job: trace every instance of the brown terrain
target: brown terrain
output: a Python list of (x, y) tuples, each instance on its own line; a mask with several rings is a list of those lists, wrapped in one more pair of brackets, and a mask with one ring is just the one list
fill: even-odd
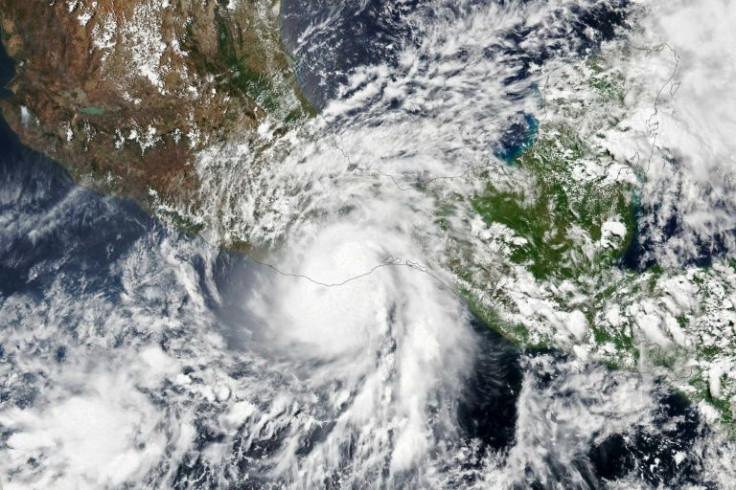
[(78, 181), (102, 191), (132, 198), (148, 208), (155, 199), (196, 207), (198, 181), (193, 162), (199, 150), (255, 128), (267, 114), (286, 125), (307, 115), (311, 109), (302, 99), (290, 68), (290, 61), (280, 42), (278, 28), (278, 3), (269, 0), (0, 0), (0, 17), (4, 46), (16, 62), (16, 76), (9, 87), (15, 96), (0, 102), (4, 117), (25, 144), (48, 155), (63, 164)]

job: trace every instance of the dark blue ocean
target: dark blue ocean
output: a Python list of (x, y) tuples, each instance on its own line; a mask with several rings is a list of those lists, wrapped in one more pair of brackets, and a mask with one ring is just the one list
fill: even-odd
[[(33, 297), (41, 304), (61, 295), (72, 303), (76, 297), (104, 297), (114, 305), (127, 291), (124, 281), (125, 269), (110, 267), (132, 253), (146, 254), (139, 244), (191, 244), (199, 250), (208, 247), (198, 237), (183, 234), (162, 224), (128, 200), (101, 195), (75, 183), (61, 165), (22, 145), (5, 123), (0, 121), (0, 316), (9, 314), (2, 308), (16, 296)], [(627, 428), (601, 438), (590, 433), (586, 447), (574, 460), (561, 462), (552, 455), (540, 456), (557, 480), (542, 482), (530, 467), (526, 481), (515, 488), (606, 488), (607, 482), (632, 477), (653, 488), (680, 488), (690, 483), (710, 488), (694, 449), (709, 433), (688, 401), (657, 380), (649, 380), (655, 404), (651, 407), (653, 425)], [(336, 5), (332, 2), (288, 2), (283, 3), (282, 27), (285, 43), (296, 57), (298, 74), (308, 98), (319, 108), (335, 97), (350, 70), (366, 63), (392, 62), (401, 44), (417, 42), (421, 35), (404, 17), (423, 3), (374, 0)], [(472, 323), (480, 348), (457, 404), (457, 426), (460, 437), (479, 453), (507, 453), (515, 443), (519, 426), (519, 398), (524, 390), (540, 393), (560, 406), (588, 406), (617, 401), (583, 398), (571, 387), (570, 358), (564, 353), (547, 350), (523, 351), (478, 321)], [(75, 333), (80, 326), (77, 316), (49, 316), (45, 329), (52, 331), (32, 349), (19, 350), (10, 340), (9, 329), (22, 328), (22, 318), (0, 317), (0, 374), (0, 411), (31, 409), (54, 381), (34, 372), (20, 371), (20, 356), (36, 355), (48, 364), (62, 366), (84, 350), (84, 337)], [(248, 339), (231, 334), (237, 324), (250, 316), (246, 306), (239, 301), (239, 291), (251, 287), (250, 277), (264, 269), (241, 254), (225, 250), (211, 250), (209, 263), (196, 253), (189, 264), (203, 293), (205, 310), (221, 324), (225, 350), (247, 349)], [(241, 428), (233, 445), (225, 447), (223, 456), (234, 469), (226, 475), (233, 488), (271, 488), (279, 482), (268, 482), (268, 471), (257, 461), (278, 454), (288, 441), (288, 432), (274, 432), (248, 451), (238, 449), (249, 435)], [(196, 412), (196, 449), (178, 461), (170, 485), (175, 488), (217, 488), (214, 465), (199, 455), (227, 438), (206, 423), (210, 413), (205, 407)], [(509, 122), (508, 138), (497, 143), (497, 152), (512, 161), (528, 144), (538, 123), (521, 113), (519, 120)], [(583, 369), (606, 381), (606, 386), (622, 384), (641, 376), (591, 364)], [(471, 470), (482, 468), (482, 457), (465, 459), (466, 478), (453, 481), (457, 489), (479, 483), (481, 477)], [(111, 353), (128, 345), (125, 335), (105, 331), (102, 324), (98, 333)], [(0, 85), (6, 85), (13, 74), (12, 61), (0, 53)], [(174, 409), (163, 393), (147, 393), (162, 413)], [(161, 318), (185, 306), (151, 300)], [(301, 37), (309, 26), (332, 15), (329, 29)], [(316, 429), (302, 442), (304, 455), (325, 436)], [(188, 336), (184, 330), (167, 332), (154, 340), (167, 354), (168, 336)], [(7, 450), (12, 431), (0, 423), (0, 451)], [(325, 484), (325, 488), (340, 488), (339, 478)], [(249, 480), (237, 480), (247, 474), (261, 475)], [(683, 461), (676, 461), (676, 453), (689, 454)], [(529, 53), (530, 60), (548, 53)], [(596, 16), (580, 25), (600, 21)], [(350, 449), (346, 448), (346, 460), (350, 461)], [(364, 481), (367, 488), (376, 482)]]

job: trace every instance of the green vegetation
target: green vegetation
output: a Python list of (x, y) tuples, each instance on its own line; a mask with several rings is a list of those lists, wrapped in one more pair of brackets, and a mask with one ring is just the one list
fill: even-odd
[(620, 73), (611, 73), (606, 71), (602, 60), (595, 58), (591, 58), (586, 63), (589, 68), (594, 72), (594, 76), (589, 79), (588, 84), (605, 100), (615, 102), (619, 104), (623, 104), (625, 94), (624, 81)]
[(630, 186), (618, 183), (604, 184), (602, 179), (581, 183), (572, 175), (573, 167), (585, 154), (586, 149), (573, 133), (565, 127), (542, 136), (525, 152), (516, 161), (519, 167), (529, 173), (535, 184), (531, 193), (499, 191), (489, 185), (484, 194), (474, 198), (472, 202), (474, 208), (487, 223), (502, 223), (528, 242), (524, 245), (516, 246), (511, 257), (514, 262), (527, 266), (537, 279), (547, 279), (551, 277), (574, 278), (593, 264), (587, 263), (582, 247), (583, 243), (576, 230), (581, 228), (593, 242), (601, 239), (601, 227), (606, 220), (615, 219), (624, 223), (627, 229), (626, 236), (608, 259), (614, 259), (621, 256), (633, 237), (634, 224), (631, 209)]
[(92, 106), (88, 106), (90, 107), (85, 107), (80, 109), (79, 111), (80, 113), (85, 115), (100, 116), (105, 114), (105, 110), (101, 108)]
[[(235, 26), (230, 25), (226, 19), (218, 17), (218, 48), (220, 60), (227, 68), (229, 72), (228, 82), (233, 89), (254, 101), (263, 109), (270, 114), (279, 114), (286, 124), (298, 122), (305, 117), (316, 115), (316, 111), (302, 95), (296, 82), (292, 83), (299, 103), (297, 107), (285, 107), (284, 88), (274, 85), (274, 77), (280, 67), (272, 67), (270, 62), (266, 60), (263, 54), (269, 50), (265, 40), (257, 36), (247, 39), (243, 38), (243, 30)], [(254, 42), (261, 46), (253, 46)]]
[(460, 292), (468, 307), (473, 314), (485, 325), (498, 333), (515, 345), (524, 348), (539, 348), (548, 347), (548, 344), (532, 344), (529, 330), (524, 325), (505, 322), (492, 310), (485, 307), (479, 302), (469, 290), (461, 288)]
[[(585, 141), (571, 124), (545, 122), (524, 150), (507, 163), (514, 178), (500, 182), (487, 178), (484, 191), (464, 199), (471, 205), (471, 219), (481, 218), (486, 225), (503, 224), (512, 233), (492, 232), (479, 236), (481, 243), (463, 237), (462, 230), (454, 230), (461, 207), (447, 204), (439, 208), (434, 222), (450, 238), (448, 253), (451, 258), (448, 264), (461, 285), (460, 293), (477, 318), (521, 348), (565, 347), (556, 338), (562, 326), (544, 329), (547, 312), (526, 320), (527, 324), (515, 324), (523, 310), (536, 306), (524, 304), (526, 295), (544, 309), (562, 313), (577, 310), (585, 314), (589, 328), (583, 347), (592, 358), (612, 369), (639, 370), (642, 364), (674, 381), (680, 376), (692, 386), (687, 397), (695, 403), (704, 402), (718, 410), (724, 430), (736, 438), (736, 422), (731, 404), (734, 395), (732, 383), (724, 376), (721, 398), (713, 398), (700, 371), (694, 372), (690, 360), (696, 360), (701, 370), (730, 356), (736, 342), (724, 346), (723, 332), (717, 327), (724, 299), (732, 295), (736, 273), (723, 275), (711, 266), (700, 267), (697, 274), (663, 268), (656, 265), (639, 272), (617, 267), (634, 243), (639, 200), (633, 184), (608, 180), (595, 170), (613, 163), (614, 157), (598, 145), (606, 139), (606, 133), (592, 126), (590, 139)], [(646, 315), (662, 321), (661, 334), (674, 336), (667, 325), (663, 300), (668, 296), (668, 279), (678, 276), (695, 287), (698, 304), (693, 311), (684, 306), (669, 313), (693, 343), (683, 347), (662, 348), (648, 342), (633, 315)], [(582, 85), (583, 93), (593, 92), (598, 103), (613, 110), (603, 116), (614, 119), (625, 94), (623, 79), (595, 59), (585, 62), (593, 74)], [(517, 274), (509, 262), (523, 266), (536, 279), (535, 284), (520, 285), (514, 296), (494, 284), (501, 276)], [(577, 103), (583, 112), (570, 115), (565, 106), (559, 109), (566, 119), (582, 116), (588, 106), (585, 100), (562, 101), (569, 105)], [(482, 259), (474, 247), (481, 247), (489, 243), (488, 255)], [(507, 258), (492, 262), (495, 254), (503, 254)], [(617, 319), (608, 319), (618, 310)], [(730, 327), (736, 322), (725, 318)], [(736, 270), (736, 259), (729, 265)]]
[(721, 422), (731, 436), (736, 437), (736, 422), (729, 402), (724, 400), (715, 398), (711, 395), (707, 381), (699, 376), (695, 376), (688, 383), (696, 389), (695, 399), (703, 400), (718, 411), (721, 417)]
[(634, 358), (638, 357), (638, 351), (634, 349), (633, 338), (623, 331), (615, 331), (613, 332), (607, 329), (603, 329), (593, 324), (591, 329), (594, 340), (598, 344), (602, 344), (609, 343), (613, 344), (618, 352), (630, 352)]
[(203, 231), (205, 227), (204, 223), (197, 223), (191, 218), (176, 211), (168, 209), (159, 209), (156, 214), (164, 221), (180, 230), (184, 233), (193, 235), (197, 235)]
[[(276, 98), (268, 77), (252, 68), (254, 60), (250, 59), (246, 50), (244, 56), (239, 56), (237, 48), (242, 45), (243, 39), (236, 40), (233, 34), (233, 30), (226, 20), (221, 17), (218, 21), (218, 44), (220, 56), (231, 72), (231, 84), (247, 97), (257, 101), (268, 112), (273, 112), (277, 107)], [(234, 32), (240, 32), (239, 28)]]

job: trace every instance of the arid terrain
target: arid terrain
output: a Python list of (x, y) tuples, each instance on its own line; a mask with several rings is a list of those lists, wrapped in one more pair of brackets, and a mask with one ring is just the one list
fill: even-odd
[(21, 0), (0, 0), (3, 42), (10, 56), (16, 61), (16, 75), (9, 88), (15, 95), (2, 101), (3, 116), (25, 144), (60, 161), (79, 182), (102, 191), (132, 198), (146, 208), (155, 199), (196, 207), (198, 179), (193, 170), (193, 155), (204, 146), (227, 140), (232, 132), (246, 133), (268, 116), (282, 123), (300, 119), (310, 108), (300, 97), (287, 55), (281, 47), (278, 31), (278, 4), (248, 0), (72, 0), (45, 2)]

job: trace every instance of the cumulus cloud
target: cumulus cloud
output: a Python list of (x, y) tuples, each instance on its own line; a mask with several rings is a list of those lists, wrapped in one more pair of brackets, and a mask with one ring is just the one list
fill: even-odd
[[(48, 488), (71, 489), (119, 486), (128, 481), (137, 481), (143, 478), (163, 456), (166, 448), (166, 436), (158, 429), (162, 415), (125, 377), (108, 373), (89, 373), (81, 384), (79, 379), (66, 396), (60, 394), (52, 399), (46, 409), (32, 410), (15, 408), (0, 414), (0, 421), (11, 433), (6, 442), (4, 469), (13, 469), (14, 477), (7, 482), (7, 488)], [(56, 380), (58, 390), (63, 380)]]
[[(477, 348), (462, 302), (443, 283), (440, 257), (445, 245), (436, 225), (438, 203), (473, 193), (478, 182), (456, 177), (471, 169), (504, 171), (492, 148), (511, 117), (538, 108), (533, 84), (545, 68), (577, 55), (602, 34), (578, 18), (602, 2), (554, 1), (474, 4), (472, 15), (449, 8), (422, 25), (423, 40), (396, 52), (395, 65), (381, 64), (354, 70), (340, 99), (302, 133), (290, 133), (272, 145), (258, 141), (213, 148), (201, 154), (198, 166), (207, 204), (202, 222), (213, 223), (215, 241), (239, 237), (272, 247), (273, 268), (237, 265), (215, 278), (220, 256), (196, 240), (151, 232), (133, 240), (123, 252), (104, 250), (110, 281), (74, 289), (66, 278), (96, 272), (69, 266), (64, 255), (42, 301), (22, 291), (2, 300), (0, 312), (7, 328), (6, 340), (19, 350), (1, 368), (27, 374), (28, 381), (8, 383), (15, 405), (1, 407), (3, 471), (11, 485), (74, 488), (145, 482), (150, 486), (261, 485), (275, 480), (301, 488), (320, 486), (337, 474), (346, 485), (394, 483), (407, 474), (440, 487), (438, 474), (456, 469), (453, 458), (472, 452), (459, 437), (454, 413)], [(660, 154), (681, 154), (677, 168), (685, 203), (696, 203), (698, 192), (729, 160), (728, 126), (713, 128), (709, 107), (729, 123), (727, 105), (717, 104), (723, 84), (709, 79), (720, 75), (697, 51), (688, 57), (689, 38), (675, 39), (688, 21), (674, 9), (652, 10), (647, 35), (672, 38), (683, 67), (671, 81), (673, 57), (662, 55), (660, 64), (631, 68), (657, 72), (641, 92), (652, 95), (630, 121), (643, 135), (641, 153), (655, 144)], [(519, 464), (488, 475), (511, 481), (526, 471), (530, 448), (556, 430), (548, 423), (537, 432), (537, 421), (553, 410), (577, 438), (561, 456), (568, 459), (583, 447), (584, 434), (604, 427), (607, 418), (582, 403), (572, 412), (548, 390), (539, 392), (528, 386), (523, 396), (521, 443), (511, 455)], [(23, 225), (15, 218), (4, 229), (44, 237), (80, 211), (71, 195), (44, 223)], [(683, 221), (693, 230), (706, 230), (726, 219), (713, 206), (689, 211)], [(647, 419), (632, 381), (598, 404), (614, 412), (610, 399), (626, 398), (635, 421)], [(54, 364), (48, 346), (59, 340), (65, 328), (69, 359), (88, 359), (95, 365), (70, 360)], [(672, 187), (667, 172), (652, 171), (648, 199)], [(575, 310), (567, 316), (573, 336), (585, 337), (588, 326), (583, 314)], [(561, 390), (583, 389), (598, 397), (594, 380), (581, 375)], [(717, 28), (710, 47), (714, 61), (729, 33)], [(657, 112), (657, 139), (652, 141), (652, 102), (665, 85)], [(20, 396), (21, 383), (35, 389), (34, 396)], [(488, 463), (488, 468), (505, 464), (501, 456)], [(238, 338), (237, 345), (228, 345), (224, 337)], [(714, 14), (724, 5), (711, 1)], [(38, 466), (25, 465), (32, 454)], [(694, 99), (678, 105), (689, 92)], [(230, 283), (224, 292), (217, 279)], [(441, 187), (429, 183), (446, 177)]]
[(631, 141), (643, 174), (644, 182), (642, 198), (644, 235), (650, 242), (649, 258), (670, 265), (709, 260), (713, 255), (735, 253), (736, 201), (734, 190), (736, 183), (736, 141), (733, 137), (736, 127), (736, 99), (731, 90), (736, 71), (736, 54), (732, 48), (736, 40), (732, 27), (736, 19), (736, 4), (720, 0), (680, 0), (673, 2), (639, 2), (641, 9), (637, 34), (632, 37), (633, 61), (628, 69), (633, 89), (628, 96), (632, 109), (628, 122), (642, 137), (640, 142)]

